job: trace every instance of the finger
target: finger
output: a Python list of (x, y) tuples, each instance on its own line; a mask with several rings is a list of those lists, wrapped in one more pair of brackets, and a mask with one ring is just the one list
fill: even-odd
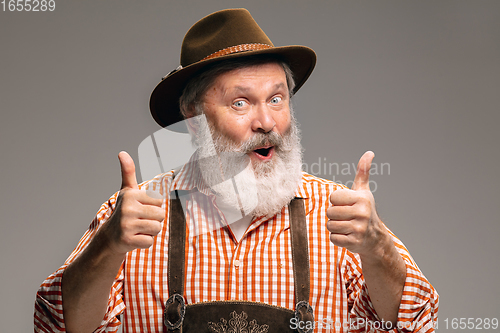
[(144, 205), (142, 211), (142, 212), (138, 217), (139, 219), (143, 219), (154, 220), (161, 222), (165, 219), (165, 210), (162, 208), (156, 206), (148, 205)]
[(359, 195), (354, 191), (349, 189), (340, 189), (342, 190), (337, 190), (332, 192), (330, 195), (330, 201), (334, 206), (338, 206), (351, 205), (355, 204)]
[(135, 165), (133, 160), (127, 152), (123, 151), (118, 154), (118, 157), (120, 162), (122, 178), (122, 182), (121, 189), (128, 188), (138, 189), (138, 186), (136, 178), (135, 169)]
[(163, 198), (162, 194), (156, 191), (151, 190), (147, 190), (145, 191), (148, 196), (152, 198), (160, 199), (164, 199)]
[(148, 235), (153, 237), (157, 235), (161, 230), (162, 228), (162, 224), (156, 220), (141, 220), (136, 222), (136, 224), (134, 228), (135, 232), (135, 235)]
[(351, 234), (353, 230), (352, 223), (349, 221), (337, 221), (329, 220), (326, 225), (327, 226), (327, 230), (332, 234), (347, 235)]
[(352, 188), (354, 190), (369, 190), (369, 179), (371, 164), (373, 159), (375, 155), (372, 151), (366, 151), (360, 159), (358, 163), (356, 175), (354, 181)]
[(141, 204), (140, 203), (135, 205), (126, 205), (122, 208), (122, 212), (123, 216), (129, 219), (138, 221), (139, 220), (150, 220), (163, 221), (165, 217), (165, 209), (158, 206)]
[(135, 248), (145, 249), (149, 248), (153, 245), (154, 241), (154, 236), (145, 234), (138, 234), (133, 236), (132, 246)]
[(334, 245), (348, 249), (355, 245), (355, 241), (352, 235), (353, 234), (341, 234), (333, 233), (329, 236), (330, 240)]
[(356, 218), (356, 210), (354, 207), (350, 206), (332, 206), (327, 209), (327, 216), (330, 220), (339, 221), (348, 221), (352, 220)]
[[(150, 192), (141, 190), (134, 193), (136, 200), (145, 205), (150, 205), (154, 206), (161, 207), (163, 203), (163, 199), (159, 194), (158, 197), (154, 197), (150, 196)], [(156, 193), (157, 192), (152, 192), (154, 193)]]

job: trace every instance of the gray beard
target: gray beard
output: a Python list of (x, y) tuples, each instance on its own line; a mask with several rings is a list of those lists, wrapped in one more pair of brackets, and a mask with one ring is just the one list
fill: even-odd
[[(302, 176), (301, 168), (302, 164), (302, 148), (300, 144), (299, 130), (293, 117), (289, 128), (282, 136), (274, 132), (266, 133), (257, 133), (244, 143), (237, 143), (222, 133), (202, 115), (198, 117), (198, 137), (194, 140), (198, 148), (198, 158), (199, 166), (204, 182), (216, 195), (218, 204), (237, 212), (231, 220), (237, 220), (247, 215), (272, 217), (283, 209), (293, 198)], [(263, 145), (274, 145), (274, 157), (269, 161), (252, 163), (248, 153)]]

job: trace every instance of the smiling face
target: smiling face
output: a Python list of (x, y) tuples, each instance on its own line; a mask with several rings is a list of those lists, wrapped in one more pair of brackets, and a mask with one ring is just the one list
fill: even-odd
[[(265, 133), (274, 132), (280, 135), (284, 134), (290, 128), (291, 118), (289, 105), (290, 99), (285, 72), (279, 63), (267, 63), (233, 70), (222, 74), (217, 77), (212, 85), (204, 94), (202, 99), (204, 112), (209, 122), (213, 125), (214, 129), (235, 143), (239, 144), (248, 140), (258, 133)], [(257, 147), (253, 147), (252, 151), (247, 153), (254, 163), (272, 161), (275, 149), (271, 142), (263, 142)]]

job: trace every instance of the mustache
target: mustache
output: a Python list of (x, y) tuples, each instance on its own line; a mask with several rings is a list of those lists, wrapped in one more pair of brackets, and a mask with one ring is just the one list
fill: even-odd
[(255, 149), (267, 146), (273, 146), (278, 149), (283, 146), (284, 140), (282, 136), (275, 132), (269, 132), (267, 133), (257, 133), (247, 140), (241, 144), (237, 151), (245, 154), (255, 150)]
[(233, 141), (216, 131), (212, 128), (212, 134), (217, 147), (217, 151), (220, 153), (235, 153), (238, 155), (244, 155), (262, 147), (273, 146), (276, 152), (287, 152), (293, 149), (297, 137), (292, 134), (297, 130), (295, 124), (291, 124), (287, 130), (281, 134), (273, 131), (265, 133), (255, 133), (250, 138), (243, 142), (237, 143)]

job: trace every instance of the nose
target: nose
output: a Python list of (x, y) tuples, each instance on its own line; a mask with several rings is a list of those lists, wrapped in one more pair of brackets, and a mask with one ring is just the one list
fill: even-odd
[(276, 125), (276, 123), (273, 117), (272, 110), (269, 110), (268, 105), (262, 105), (258, 107), (255, 113), (254, 118), (252, 122), (252, 131), (257, 132), (267, 133), (273, 130)]

